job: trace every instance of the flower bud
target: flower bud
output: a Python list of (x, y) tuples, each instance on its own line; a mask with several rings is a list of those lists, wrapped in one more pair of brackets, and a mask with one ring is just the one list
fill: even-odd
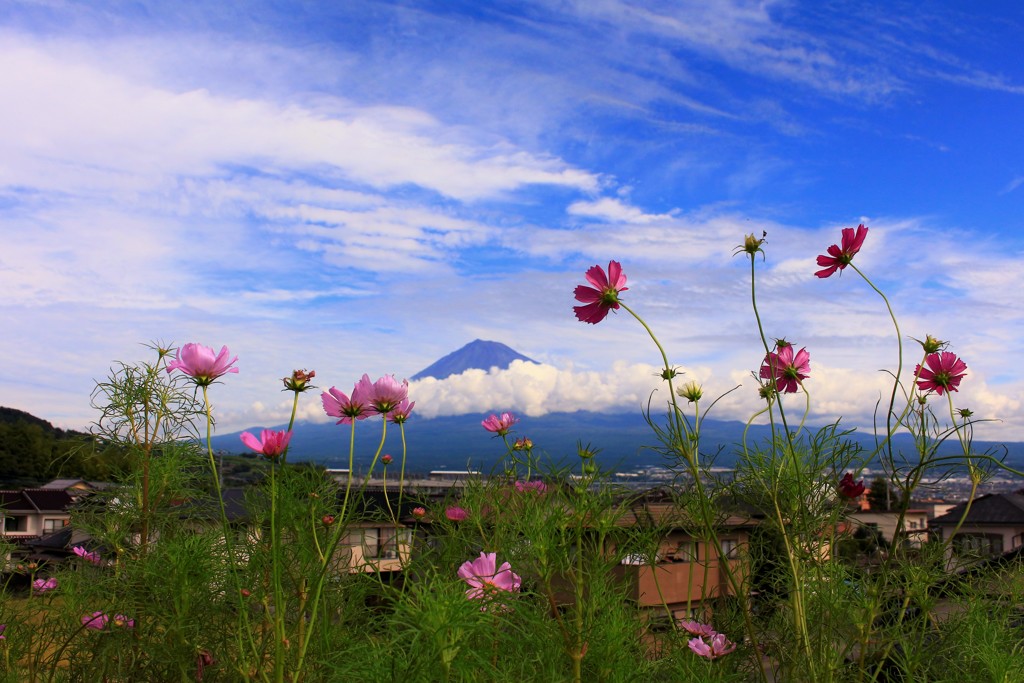
[(756, 238), (754, 234), (745, 235), (744, 243), (733, 253), (738, 253), (741, 251), (751, 255), (755, 254), (762, 251), (761, 246), (764, 242), (767, 234), (764, 230), (760, 239)]
[(302, 392), (314, 387), (310, 382), (315, 375), (315, 370), (308, 371), (304, 370), (295, 370), (290, 377), (286, 377), (282, 380), (286, 390), (290, 390), (296, 392)]
[(676, 390), (679, 396), (686, 399), (691, 403), (699, 401), (702, 397), (702, 387), (697, 381), (691, 381)]
[(334, 515), (326, 515), (322, 517), (322, 521), (323, 525), (329, 527), (334, 523), (335, 519)]
[(386, 454), (381, 457), (381, 461), (384, 466), (386, 466), (390, 464), (393, 460), (392, 456), (388, 454)]
[(528, 451), (532, 450), (533, 446), (532, 442), (529, 438), (521, 437), (516, 440), (512, 446), (512, 450), (517, 451)]
[(946, 347), (947, 343), (935, 338), (930, 335), (926, 335), (926, 339), (923, 341), (918, 340), (926, 354), (936, 353)]
[(422, 519), (426, 516), (426, 512), (425, 508), (421, 507), (414, 507), (411, 512), (412, 516), (418, 519)]

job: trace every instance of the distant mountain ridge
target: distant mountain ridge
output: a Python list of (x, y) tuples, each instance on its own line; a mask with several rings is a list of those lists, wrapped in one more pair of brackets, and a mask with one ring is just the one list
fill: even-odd
[(462, 373), (470, 369), (480, 369), (486, 371), (493, 367), (506, 370), (514, 360), (520, 360), (536, 364), (537, 362), (521, 354), (504, 344), (498, 342), (476, 339), (457, 350), (443, 357), (414, 375), (409, 379), (416, 380), (432, 377), (439, 380)]

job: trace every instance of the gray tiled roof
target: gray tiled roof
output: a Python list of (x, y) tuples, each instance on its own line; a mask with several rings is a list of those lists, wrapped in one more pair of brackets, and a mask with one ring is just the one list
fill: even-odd
[[(982, 524), (1024, 525), (1024, 489), (1010, 493), (988, 494), (975, 499), (965, 520), (965, 524), (977, 525)], [(963, 503), (931, 521), (931, 525), (956, 525), (963, 514), (965, 504)]]

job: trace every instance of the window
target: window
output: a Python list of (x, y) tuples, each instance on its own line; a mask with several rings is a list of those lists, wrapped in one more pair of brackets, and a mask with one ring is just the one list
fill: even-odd
[(736, 559), (738, 556), (738, 541), (734, 539), (724, 539), (720, 540), (722, 556), (729, 559)]
[(679, 543), (677, 548), (670, 556), (671, 560), (677, 562), (694, 562), (699, 561), (699, 542), (696, 540), (686, 540)]
[(1003, 552), (1003, 537), (999, 534), (957, 534), (954, 538), (954, 546), (958, 554), (976, 556), (984, 556), (1000, 554)]
[(411, 529), (397, 529), (386, 527), (384, 528), (371, 528), (350, 531), (345, 538), (345, 544), (352, 546), (361, 545), (364, 559), (398, 559), (400, 546), (409, 544), (411, 540)]
[(4, 519), (4, 531), (8, 533), (15, 532), (23, 532), (27, 531), (27, 517), (23, 516), (9, 516)]
[(44, 534), (49, 534), (61, 529), (68, 524), (66, 519), (44, 519), (43, 524), (43, 530)]

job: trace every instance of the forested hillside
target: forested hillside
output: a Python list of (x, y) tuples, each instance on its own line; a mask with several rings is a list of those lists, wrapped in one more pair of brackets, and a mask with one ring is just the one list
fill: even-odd
[(0, 487), (7, 488), (37, 485), (56, 478), (80, 478), (89, 480), (108, 481), (116, 479), (126, 465), (126, 458), (118, 449), (99, 446), (89, 434), (56, 428), (50, 423), (23, 411), (0, 406)]

